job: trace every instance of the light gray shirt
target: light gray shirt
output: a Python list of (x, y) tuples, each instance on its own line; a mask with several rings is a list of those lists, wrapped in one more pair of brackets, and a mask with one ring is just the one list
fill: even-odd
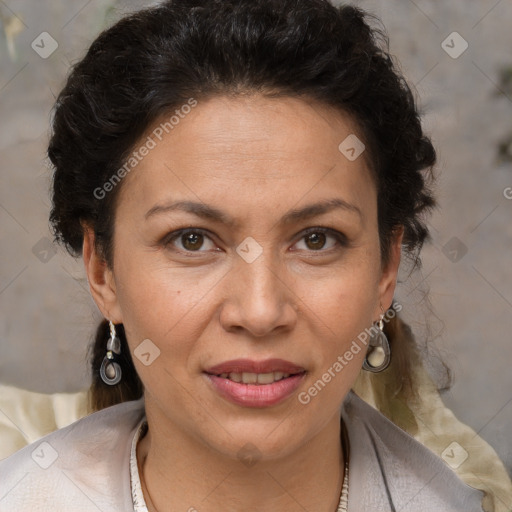
[[(89, 415), (32, 443), (0, 462), (0, 512), (83, 512), (87, 511), (116, 512), (130, 512), (134, 510), (130, 477), (130, 458), (132, 442), (145, 415), (143, 397), (139, 400), (123, 403)], [(441, 459), (350, 391), (342, 406), (341, 415), (347, 429), (350, 448), (348, 512), (483, 512), (482, 505), (483, 493), (465, 484)]]

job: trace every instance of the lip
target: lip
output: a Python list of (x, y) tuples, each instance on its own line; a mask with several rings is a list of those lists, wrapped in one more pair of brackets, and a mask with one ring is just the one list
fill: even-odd
[(237, 359), (224, 362), (211, 367), (204, 372), (211, 375), (220, 375), (224, 373), (263, 373), (280, 372), (292, 374), (302, 373), (306, 371), (304, 368), (288, 361), (280, 359), (269, 359), (261, 361), (255, 361), (247, 359)]
[(208, 380), (211, 384), (214, 390), (227, 400), (237, 405), (246, 407), (257, 408), (269, 407), (282, 402), (292, 395), (302, 382), (307, 372), (299, 373), (269, 384), (247, 384), (234, 382), (229, 379), (210, 374), (205, 374)]
[[(269, 359), (261, 361), (255, 361), (247, 359), (237, 359), (224, 362), (211, 367), (204, 371), (205, 375), (213, 389), (224, 398), (233, 403), (245, 407), (260, 408), (272, 406), (282, 402), (292, 395), (302, 382), (306, 374), (306, 370), (297, 364), (281, 359)], [(242, 382), (235, 382), (219, 375), (227, 373), (254, 373), (259, 374), (278, 372), (290, 374), (287, 378), (268, 384), (246, 384)]]

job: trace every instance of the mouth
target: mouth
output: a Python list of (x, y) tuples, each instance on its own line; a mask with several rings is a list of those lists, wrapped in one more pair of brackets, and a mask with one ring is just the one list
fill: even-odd
[(266, 385), (286, 379), (293, 375), (305, 373), (305, 371), (294, 373), (287, 373), (279, 371), (274, 372), (260, 373), (243, 372), (241, 373), (234, 372), (217, 374), (211, 374), (221, 378), (228, 379), (237, 383), (261, 385)]
[[(242, 380), (245, 373), (249, 379), (254, 379), (254, 375), (267, 375), (267, 378), (271, 374), (277, 375), (277, 380), (283, 378), (283, 375), (288, 375), (306, 372), (305, 368), (289, 361), (281, 359), (269, 359), (261, 361), (256, 361), (248, 359), (235, 359), (215, 365), (205, 370), (206, 373), (219, 376), (224, 375), (233, 376), (241, 375)], [(246, 383), (257, 383), (254, 380)], [(243, 382), (241, 380), (235, 382)]]
[(210, 368), (204, 372), (214, 390), (230, 402), (247, 407), (266, 407), (280, 403), (290, 396), (298, 388), (307, 372), (304, 368), (293, 363), (278, 359), (273, 359), (259, 362), (248, 360), (236, 360), (225, 362)]

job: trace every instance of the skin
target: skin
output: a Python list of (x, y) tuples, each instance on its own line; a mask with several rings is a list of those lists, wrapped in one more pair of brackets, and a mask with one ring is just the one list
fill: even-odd
[[(358, 128), (349, 116), (311, 101), (286, 97), (270, 99), (256, 94), (237, 98), (216, 97), (200, 103), (164, 138), (122, 182), (115, 219), (113, 268), (109, 268), (94, 249), (94, 232), (86, 230), (83, 256), (93, 297), (105, 317), (124, 326), (132, 353), (143, 340), (149, 339), (160, 349), (160, 356), (148, 367), (134, 357), (135, 366), (144, 386), (149, 431), (137, 447), (138, 464), (153, 504), (149, 510), (267, 511), (335, 511), (338, 503), (343, 471), (340, 435), (340, 405), (360, 372), (365, 353), (363, 349), (305, 406), (298, 401), (297, 394), (308, 389), (349, 348), (353, 340), (391, 305), (396, 284), (402, 233), (395, 234), (388, 265), (382, 266), (378, 234), (376, 187), (364, 155), (351, 162), (337, 149), (341, 142)], [(260, 360), (279, 357), (304, 367), (308, 373), (296, 393), (278, 405), (257, 409), (231, 404), (213, 390), (203, 372), (209, 366), (237, 358)], [(223, 211), (236, 221), (232, 226), (177, 210), (145, 215), (154, 207), (180, 200), (199, 201)], [(341, 199), (359, 210), (344, 208), (284, 224), (281, 219), (288, 211), (333, 198)], [(248, 264), (235, 250), (248, 237), (254, 238), (262, 248), (261, 256)], [(236, 453), (249, 442), (257, 448), (259, 460), (251, 468), (241, 462)], [(188, 244), (182, 236), (170, 241), (170, 234), (182, 228), (201, 228), (208, 233)], [(343, 245), (330, 234), (307, 238), (304, 229), (326, 227), (344, 234), (349, 243)]]

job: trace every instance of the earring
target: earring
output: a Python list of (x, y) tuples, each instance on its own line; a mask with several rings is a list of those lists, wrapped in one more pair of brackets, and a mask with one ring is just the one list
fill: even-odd
[(369, 344), (370, 346), (363, 363), (363, 369), (375, 373), (381, 372), (388, 367), (391, 357), (391, 352), (388, 339), (383, 330), (384, 324), (383, 319), (385, 314), (382, 314), (379, 320), (374, 324)]
[(120, 382), (122, 375), (122, 371), (118, 362), (116, 362), (116, 355), (121, 354), (121, 343), (119, 338), (116, 333), (115, 326), (111, 321), (109, 321), (110, 333), (110, 337), (107, 343), (107, 351), (100, 368), (100, 376), (104, 383), (110, 385), (115, 385)]

